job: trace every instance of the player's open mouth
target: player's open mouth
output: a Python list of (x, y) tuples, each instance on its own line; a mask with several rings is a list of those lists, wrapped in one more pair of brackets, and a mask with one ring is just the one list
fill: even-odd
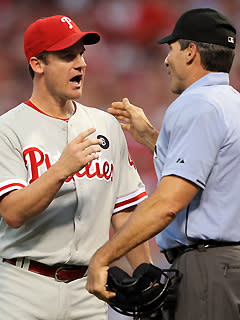
[(74, 76), (74, 77), (70, 79), (70, 82), (72, 82), (76, 84), (80, 84), (80, 82), (82, 78), (82, 76), (80, 75), (76, 75), (78, 76)]

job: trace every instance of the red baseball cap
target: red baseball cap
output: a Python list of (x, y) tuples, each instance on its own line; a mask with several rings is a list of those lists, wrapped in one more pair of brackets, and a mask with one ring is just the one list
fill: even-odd
[(39, 19), (30, 25), (25, 32), (24, 39), (24, 49), (25, 55), (28, 61), (29, 61), (31, 57), (35, 57), (44, 51), (57, 51), (62, 50), (71, 46), (77, 42), (81, 39), (84, 39), (84, 44), (88, 45), (97, 43), (100, 39), (100, 35), (96, 32), (82, 32), (74, 22), (68, 17), (61, 15), (57, 15)]

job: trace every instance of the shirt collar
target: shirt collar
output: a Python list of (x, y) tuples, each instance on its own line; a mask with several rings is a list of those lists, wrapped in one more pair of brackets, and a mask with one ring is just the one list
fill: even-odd
[(229, 85), (229, 75), (228, 73), (220, 72), (211, 72), (201, 78), (193, 83), (193, 84), (186, 89), (185, 90), (182, 94), (184, 94), (195, 88), (204, 86), (221, 85)]

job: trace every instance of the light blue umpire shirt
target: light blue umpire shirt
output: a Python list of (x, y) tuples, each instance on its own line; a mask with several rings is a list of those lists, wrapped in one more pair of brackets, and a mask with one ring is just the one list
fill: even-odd
[(156, 236), (157, 243), (161, 249), (173, 248), (183, 244), (187, 246), (200, 239), (213, 239), (217, 241), (240, 241), (240, 95), (234, 88), (229, 85), (229, 74), (220, 72), (207, 74), (185, 90), (169, 107), (165, 115), (161, 131), (157, 140), (154, 157), (155, 168), (159, 182), (163, 176), (175, 175), (191, 181), (201, 188), (187, 208), (179, 212), (175, 220), (165, 229)]

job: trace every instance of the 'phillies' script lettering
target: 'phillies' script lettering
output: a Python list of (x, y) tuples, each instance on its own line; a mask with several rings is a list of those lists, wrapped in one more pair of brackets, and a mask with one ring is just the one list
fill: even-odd
[[(30, 184), (34, 181), (45, 171), (50, 168), (52, 164), (50, 159), (50, 155), (38, 147), (27, 147), (23, 152), (23, 156), (25, 164), (28, 169), (30, 175), (29, 182)], [(98, 159), (91, 162), (86, 165), (83, 169), (76, 173), (68, 177), (65, 182), (69, 182), (75, 178), (86, 178), (91, 179), (95, 178), (108, 181), (113, 181), (113, 171), (114, 167), (112, 162), (105, 160)]]

